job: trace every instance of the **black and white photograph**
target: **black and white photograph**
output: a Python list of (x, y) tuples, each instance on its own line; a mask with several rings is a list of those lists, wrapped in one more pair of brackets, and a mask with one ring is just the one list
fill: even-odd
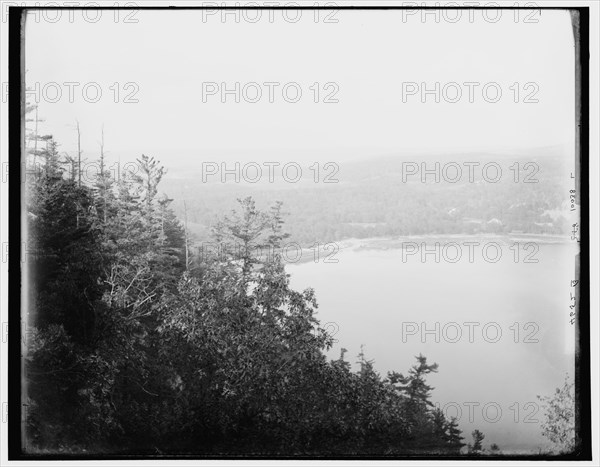
[(365, 465), (437, 465), (456, 461), (488, 466), (491, 461), (598, 465), (598, 123), (599, 4), (592, 2), (398, 2), (394, 1), (198, 2), (0, 2), (2, 201), (2, 309), (0, 465), (43, 465), (55, 461), (102, 465), (215, 465), (267, 462), (295, 465), (358, 461)]

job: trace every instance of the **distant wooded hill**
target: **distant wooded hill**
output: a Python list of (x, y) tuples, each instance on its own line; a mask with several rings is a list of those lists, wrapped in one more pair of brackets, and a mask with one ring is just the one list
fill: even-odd
[[(547, 234), (567, 234), (569, 230), (569, 189), (574, 188), (574, 180), (570, 178), (569, 162), (563, 154), (537, 155), (532, 156), (460, 155), (423, 157), (393, 156), (342, 163), (338, 162), (339, 171), (330, 179), (337, 179), (338, 183), (323, 183), (323, 178), (334, 170), (324, 171), (321, 163), (320, 183), (314, 183), (315, 171), (308, 168), (309, 164), (302, 165), (303, 177), (296, 183), (287, 183), (276, 169), (274, 183), (269, 182), (266, 167), (260, 181), (256, 183), (234, 182), (233, 174), (227, 177), (227, 183), (222, 183), (220, 175), (211, 176), (203, 183), (201, 171), (165, 176), (163, 191), (176, 199), (174, 206), (179, 218), (184, 219), (183, 198), (186, 202), (189, 231), (200, 241), (206, 240), (217, 217), (233, 208), (235, 199), (253, 195), (259, 206), (266, 206), (277, 200), (282, 201), (291, 240), (307, 245), (317, 242), (323, 243), (342, 239), (407, 235), (439, 234), (518, 233)], [(439, 162), (439, 183), (435, 182), (436, 161)], [(426, 183), (421, 182), (422, 169), (430, 170), (425, 177)], [(499, 166), (502, 171), (500, 176), (495, 169)], [(462, 176), (458, 176), (457, 167), (462, 170)], [(227, 168), (234, 168), (233, 163), (228, 163)], [(487, 163), (487, 173), (482, 172)], [(472, 179), (469, 171), (472, 166)]]

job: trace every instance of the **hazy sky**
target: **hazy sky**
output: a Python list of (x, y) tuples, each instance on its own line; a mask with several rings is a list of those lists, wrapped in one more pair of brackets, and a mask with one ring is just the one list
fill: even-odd
[[(65, 10), (57, 21), (50, 10), (45, 17), (29, 17), (26, 32), (26, 60), (28, 86), (40, 86), (40, 116), (46, 119), (43, 128), (56, 136), (63, 150), (72, 151), (76, 145), (75, 118), (81, 122), (83, 150), (92, 159), (97, 153), (101, 127), (104, 123), (107, 149), (113, 157), (129, 157), (143, 153), (155, 155), (169, 166), (186, 167), (220, 155), (240, 161), (276, 157), (304, 160), (366, 156), (412, 150), (441, 150), (523, 148), (572, 143), (574, 136), (574, 49), (569, 13), (549, 10), (535, 15), (536, 23), (515, 22), (512, 11), (504, 11), (496, 23), (488, 21), (476, 10), (471, 21), (466, 10), (456, 23), (433, 17), (407, 16), (400, 11), (338, 11), (333, 18), (338, 23), (325, 23), (324, 12), (316, 22), (312, 11), (302, 11), (300, 19), (294, 23), (294, 13), (263, 11), (260, 19), (253, 23), (255, 12), (248, 12), (237, 21), (233, 12), (224, 17), (204, 14), (198, 10), (180, 11), (137, 11), (132, 18), (138, 23), (126, 23), (123, 11), (116, 22), (112, 12), (105, 10), (97, 23), (87, 22), (79, 11), (71, 19)], [(249, 82), (259, 83), (262, 97), (256, 104), (245, 101), (241, 89)], [(456, 104), (445, 100), (441, 90), (449, 82), (459, 83), (462, 97)], [(222, 104), (220, 90), (222, 81), (231, 89), (240, 82), (240, 103), (235, 103), (233, 94)], [(421, 102), (420, 88), (423, 81), (432, 90), (440, 82), (440, 103), (435, 103), (433, 93)], [(85, 83), (98, 83), (87, 88), (90, 100), (100, 87), (102, 95), (97, 103), (86, 102), (81, 92)], [(293, 101), (298, 86), (303, 94), (297, 103), (286, 102), (281, 89), (286, 83), (297, 83), (287, 89), (286, 97)], [(402, 97), (403, 82), (418, 83), (417, 94)], [(203, 95), (203, 82), (218, 84), (217, 95)], [(62, 98), (56, 103), (46, 102), (57, 94), (51, 82), (61, 83)], [(77, 82), (72, 104), (66, 82)], [(256, 87), (246, 87), (248, 100), (256, 98)], [(448, 100), (455, 99), (456, 87), (446, 87)], [(319, 102), (315, 104), (314, 82), (320, 83)], [(321, 102), (334, 90), (337, 103)], [(464, 82), (473, 82), (473, 101), (469, 103), (469, 88)], [(495, 98), (497, 87), (503, 94), (497, 103), (486, 102)], [(271, 104), (267, 82), (275, 82)], [(533, 92), (537, 103), (522, 102)], [(122, 102), (132, 94), (137, 103)], [(483, 96), (485, 83), (494, 83)], [(517, 104), (514, 83), (518, 83)]]
[[(26, 62), (28, 86), (39, 86), (42, 96), (39, 108), (43, 132), (54, 134), (63, 151), (74, 152), (76, 145), (75, 119), (80, 120), (84, 156), (95, 160), (103, 123), (110, 157), (128, 160), (143, 153), (157, 157), (169, 169), (197, 170), (203, 161), (223, 159), (245, 161), (275, 159), (309, 161), (428, 151), (453, 153), (463, 150), (506, 151), (561, 145), (574, 148), (574, 44), (569, 12), (547, 11), (533, 16), (537, 23), (524, 23), (525, 12), (516, 22), (513, 11), (503, 11), (498, 22), (487, 21), (476, 11), (471, 22), (466, 10), (454, 24), (450, 12), (437, 23), (433, 13), (424, 18), (401, 11), (340, 11), (335, 14), (336, 23), (326, 23), (323, 11), (316, 22), (312, 11), (304, 11), (295, 23), (294, 13), (266, 12), (255, 22), (257, 11), (244, 14), (236, 21), (235, 13), (208, 15), (200, 11), (138, 11), (130, 24), (122, 11), (117, 22), (111, 11), (104, 11), (98, 22), (85, 21), (80, 12), (63, 14), (57, 22), (30, 17), (26, 31)], [(483, 366), (469, 365), (444, 349), (431, 354), (442, 366), (439, 400), (486, 394), (492, 398), (506, 397), (506, 407), (514, 400), (531, 401), (539, 387), (553, 388), (561, 381), (563, 368), (553, 367), (551, 357), (564, 358), (561, 344), (555, 349), (526, 353), (524, 361), (540, 371), (534, 375), (512, 361), (522, 356), (514, 348), (498, 363), (489, 364), (496, 351), (486, 354), (466, 348), (465, 354)], [(356, 321), (339, 317), (340, 326), (352, 336), (368, 336), (365, 342), (341, 334), (348, 346), (366, 342), (381, 368), (406, 368), (411, 362), (391, 362), (390, 341), (409, 358), (421, 350), (400, 346), (392, 334), (398, 327), (356, 314)], [(369, 292), (369, 305), (382, 315), (402, 308), (395, 297), (404, 267), (389, 271), (389, 284), (379, 278), (380, 262), (373, 262), (373, 269), (355, 267), (359, 278), (336, 276), (333, 282)], [(508, 423), (486, 428), (490, 441), (537, 446), (540, 428)], [(336, 306), (346, 314), (345, 301), (356, 297), (323, 285), (322, 294), (324, 321), (337, 320)], [(464, 293), (439, 287), (430, 310), (437, 314), (446, 298)], [(462, 395), (463, 384), (451, 384), (460, 370), (469, 373), (473, 395)], [(309, 269), (304, 277), (300, 271), (295, 281), (319, 285), (318, 276)], [(487, 307), (488, 294), (481, 292), (473, 303), (473, 314)], [(439, 82), (439, 103), (431, 93), (422, 103), (421, 82), (432, 91)], [(87, 83), (91, 99), (99, 88), (103, 94), (95, 104), (82, 98), (82, 89)], [(233, 94), (221, 95), (221, 82), (231, 89), (239, 82), (239, 103)], [(513, 369), (514, 389), (503, 385), (505, 367)], [(46, 102), (57, 93), (50, 83), (59, 83), (62, 96), (56, 103)], [(374, 306), (370, 297), (380, 281), (383, 285)], [(564, 320), (562, 304), (555, 304), (557, 320)], [(256, 87), (247, 83), (258, 83), (263, 96), (255, 104)], [(70, 102), (67, 82), (78, 83)], [(291, 104), (297, 87), (303, 92), (298, 102)], [(333, 90), (338, 103), (323, 102)], [(284, 98), (282, 88), (290, 82), (294, 84)], [(534, 383), (530, 389), (524, 382), (527, 376)], [(497, 88), (503, 93), (494, 104)], [(500, 395), (484, 390), (492, 386)], [(314, 83), (319, 83), (317, 103)]]

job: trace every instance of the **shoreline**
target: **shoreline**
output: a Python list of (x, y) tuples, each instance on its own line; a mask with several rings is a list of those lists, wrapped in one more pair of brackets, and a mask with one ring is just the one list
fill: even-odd
[[(318, 242), (318, 253), (316, 248), (301, 247), (298, 242), (288, 242), (287, 245), (296, 245), (288, 251), (289, 259), (283, 261), (287, 265), (296, 265), (314, 262), (336, 263), (340, 253), (349, 252), (399, 250), (404, 248), (405, 244), (418, 245), (426, 244), (426, 245), (474, 242), (495, 242), (508, 247), (517, 243), (535, 243), (539, 245), (566, 245), (573, 243), (568, 235), (553, 235), (518, 233), (512, 234), (428, 234), (385, 237), (350, 238), (322, 243)], [(198, 247), (203, 243), (193, 244)]]
[(564, 235), (533, 234), (521, 233), (513, 233), (511, 234), (433, 234), (413, 235), (389, 237), (371, 237), (362, 239), (354, 238), (346, 239), (331, 243), (337, 243), (341, 249), (393, 249), (402, 248), (402, 243), (422, 243), (429, 244), (442, 242), (447, 243), (455, 242), (480, 241), (495, 242), (508, 245), (516, 243), (521, 243), (532, 242), (540, 244), (571, 244), (570, 235)]
[[(476, 242), (494, 242), (508, 246), (518, 243), (535, 243), (539, 245), (567, 245), (571, 243), (570, 236), (565, 235), (532, 234), (522, 233), (512, 234), (430, 234), (388, 237), (350, 238), (319, 244), (319, 261), (314, 262), (321, 262), (330, 256), (332, 260), (338, 253), (352, 251), (356, 252), (365, 251), (400, 250), (406, 243), (417, 244), (453, 243)], [(314, 261), (316, 253), (314, 248), (302, 248), (299, 261), (286, 262), (286, 264), (302, 264)], [(337, 245), (338, 249), (334, 254), (331, 245)], [(329, 249), (322, 248), (326, 245), (330, 245)]]

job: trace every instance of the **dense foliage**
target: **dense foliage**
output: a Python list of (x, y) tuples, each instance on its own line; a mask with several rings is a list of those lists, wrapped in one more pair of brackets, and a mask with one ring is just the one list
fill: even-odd
[[(29, 337), (26, 370), (28, 385), (28, 444), (34, 452), (80, 449), (105, 451), (188, 452), (211, 454), (305, 455), (389, 455), (411, 452), (458, 453), (463, 444), (457, 425), (432, 408), (425, 376), (438, 368), (421, 356), (406, 376), (395, 372), (382, 379), (361, 353), (359, 373), (346, 360), (327, 361), (324, 352), (333, 342), (314, 317), (317, 304), (312, 290), (293, 291), (277, 250), (285, 238), (279, 203), (268, 212), (258, 211), (252, 198), (240, 199), (240, 210), (225, 217), (214, 229), (215, 242), (242, 246), (211, 257), (194, 258), (185, 264), (185, 231), (168, 207), (170, 200), (156, 196), (163, 169), (154, 159), (142, 155), (137, 175), (114, 181), (103, 172), (91, 187), (64, 175), (54, 141), (38, 154), (42, 161), (29, 179), (29, 240), (38, 250), (30, 264), (30, 314), (35, 325)], [(274, 253), (258, 258), (250, 244), (267, 248)]]
[(211, 239), (224, 247), (213, 253), (191, 255), (187, 230), (170, 208), (171, 200), (157, 190), (165, 172), (158, 160), (142, 155), (135, 170), (114, 179), (106, 169), (102, 146), (95, 180), (80, 177), (80, 157), (62, 159), (53, 137), (30, 134), (27, 179), (28, 249), (28, 326), (25, 358), (26, 450), (31, 453), (168, 453), (219, 456), (389, 456), (422, 454), (458, 455), (465, 445), (456, 419), (449, 419), (430, 402), (432, 387), (427, 384), (427, 375), (438, 370), (421, 355), (405, 375), (394, 371), (382, 377), (361, 351), (356, 372), (345, 358), (345, 348), (337, 360), (328, 360), (325, 353), (334, 342), (315, 317), (317, 303), (313, 290), (291, 290), (280, 251), (286, 240), (280, 202), (261, 212), (251, 196), (238, 200), (238, 207), (213, 225)]
[(542, 424), (542, 434), (553, 444), (554, 450), (558, 453), (570, 453), (575, 450), (577, 438), (576, 436), (575, 421), (576, 412), (575, 407), (575, 386), (567, 375), (562, 387), (556, 388), (555, 393), (551, 396), (538, 396), (544, 411), (544, 420)]

